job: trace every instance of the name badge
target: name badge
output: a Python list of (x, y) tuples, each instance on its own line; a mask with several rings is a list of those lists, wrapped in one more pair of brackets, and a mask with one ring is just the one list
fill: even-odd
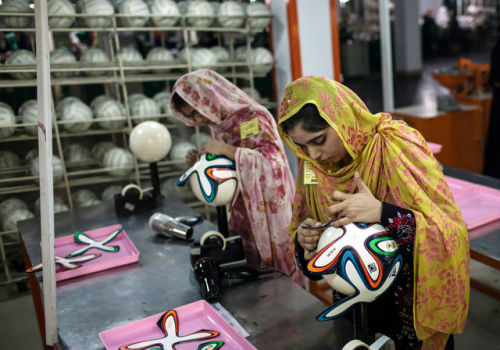
[(255, 118), (251, 120), (240, 124), (240, 136), (242, 140), (257, 134), (259, 133), (259, 122), (257, 118)]
[(304, 165), (304, 184), (307, 185), (313, 185), (318, 184), (318, 181), (314, 172), (312, 164), (310, 162), (306, 162)]

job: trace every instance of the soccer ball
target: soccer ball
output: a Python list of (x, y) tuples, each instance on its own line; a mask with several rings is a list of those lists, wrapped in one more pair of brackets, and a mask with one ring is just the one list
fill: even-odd
[(68, 166), (76, 166), (90, 162), (92, 157), (89, 149), (81, 144), (76, 143), (68, 146), (64, 151), (64, 158)]
[(91, 153), (94, 159), (98, 164), (102, 165), (103, 163), (103, 159), (106, 152), (116, 147), (115, 143), (104, 141), (102, 141), (93, 146), (91, 150)]
[[(8, 66), (23, 65), (33, 65), (33, 68), (35, 68), (36, 60), (36, 56), (32, 52), (27, 50), (22, 49), (13, 52), (6, 60), (5, 64)], [(34, 72), (17, 72), (9, 74), (15, 79), (31, 79), (35, 77), (36, 73)]]
[[(134, 16), (132, 17), (120, 17), (120, 24), (125, 27), (140, 27), (144, 26), (149, 18), (150, 12), (148, 6), (141, 0), (124, 0), (119, 2), (117, 6), (119, 14), (128, 15)], [(142, 17), (134, 17), (139, 15)]]
[[(31, 9), (27, 0), (4, 0), (0, 8), (0, 13), (33, 13), (33, 10)], [(0, 19), (4, 23), (6, 27), (15, 28), (23, 28), (28, 26), (31, 20), (30, 16), (1, 16)]]
[(174, 26), (178, 22), (180, 13), (177, 5), (174, 1), (170, 0), (152, 0), (149, 4), (151, 14), (166, 16), (162, 17), (152, 16), (152, 21), (155, 26)]
[(110, 201), (114, 200), (114, 195), (116, 194), (120, 194), (122, 190), (122, 186), (118, 185), (110, 185), (104, 189), (101, 195), (101, 199), (104, 201)]
[(242, 6), (238, 3), (234, 1), (225, 1), (218, 7), (217, 14), (217, 19), (221, 26), (227, 28), (234, 28), (241, 27), (244, 21), (245, 17), (245, 12)]
[(0, 220), (7, 214), (17, 209), (24, 209), (28, 210), (28, 205), (22, 200), (18, 198), (10, 198), (5, 200), (0, 203)]
[(88, 17), (84, 17), (83, 20), (88, 27), (95, 28), (109, 27), (112, 22), (110, 16), (114, 15), (114, 10), (113, 6), (109, 1), (105, 0), (81, 0), (79, 3), (81, 7), (81, 13), (89, 15)]
[[(49, 0), (47, 4), (47, 8), (49, 19), (49, 27), (54, 28), (65, 28), (70, 27), (73, 23), (75, 19), (75, 9), (72, 3), (68, 0)], [(63, 17), (51, 17), (51, 15), (67, 15)]]
[(16, 129), (15, 124), (16, 126), (16, 119), (13, 111), (11, 107), (4, 103), (0, 102), (0, 139), (9, 137), (14, 133)]
[(134, 166), (134, 159), (132, 154), (128, 150), (118, 147), (116, 147), (111, 149), (106, 152), (103, 158), (103, 164), (105, 168), (114, 168), (107, 171), (112, 177), (125, 177), (129, 175), (132, 171)]
[(209, 49), (203, 48), (195, 49), (193, 53), (192, 51), (191, 62), (193, 69), (209, 68), (217, 64), (217, 56)]
[(23, 125), (24, 124), (32, 123), (36, 124), (32, 126), (24, 126), (26, 132), (31, 135), (36, 136), (38, 135), (38, 129), (37, 125), (38, 121), (38, 106), (36, 100), (29, 100), (24, 102), (19, 109)]
[(170, 92), (162, 91), (153, 96), (153, 98), (156, 103), (160, 109), (161, 113), (170, 113), (170, 99), (171, 95)]
[[(104, 63), (109, 63), (111, 62), (109, 58), (106, 53), (102, 50), (98, 48), (90, 48), (84, 52), (79, 61), (86, 64), (90, 67), (94, 66), (95, 63), (101, 64)], [(85, 71), (84, 74), (90, 76), (99, 76), (107, 74), (105, 70), (100, 70), (98, 71)]]
[[(0, 171), (2, 170), (6, 170), (20, 166), (21, 162), (21, 160), (18, 155), (10, 151), (0, 151)], [(7, 174), (5, 175), (0, 175), (0, 177), (11, 177), (11, 176)]]
[(155, 121), (158, 120), (158, 114), (160, 114), (160, 110), (158, 106), (154, 100), (150, 98), (145, 97), (136, 101), (130, 105), (130, 113), (133, 119), (137, 123), (144, 121), (151, 120)]
[(186, 13), (188, 24), (195, 27), (208, 27), (213, 23), (214, 12), (212, 7), (209, 2), (205, 1), (190, 1), (187, 5), (187, 9)]
[[(123, 63), (136, 62), (143, 62), (144, 60), (142, 56), (139, 51), (134, 48), (130, 47), (125, 47), (120, 49), (119, 56), (121, 59)], [(143, 71), (135, 69), (133, 70), (125, 70), (126, 73), (139, 73)]]
[(93, 115), (92, 111), (87, 105), (80, 101), (70, 100), (64, 104), (60, 112), (62, 125), (65, 130), (72, 133), (82, 132), (87, 130), (91, 127), (92, 123)]
[(273, 66), (273, 57), (271, 52), (265, 48), (260, 47), (256, 48), (253, 48), (250, 52), (249, 60), (248, 60), (256, 74), (266, 74), (270, 72)]
[[(65, 47), (60, 48), (55, 50), (50, 53), (50, 62), (51, 66), (59, 64), (73, 64), (77, 62), (75, 55), (71, 51)], [(51, 73), (55, 78), (72, 76), (74, 72), (68, 71), (66, 72), (57, 72)]]
[(110, 98), (103, 99), (96, 104), (93, 110), (96, 118), (109, 119), (114, 119), (112, 120), (108, 120), (98, 121), (99, 126), (103, 128), (103, 129), (112, 130), (120, 128), (126, 123), (126, 117), (127, 115), (125, 106), (118, 101)]
[[(165, 65), (167, 66), (172, 63), (175, 59), (172, 53), (168, 50), (164, 48), (154, 48), (148, 52), (146, 59), (149, 63), (161, 66)], [(151, 70), (156, 73), (164, 73), (169, 71), (171, 69), (159, 68)]]
[(182, 141), (174, 144), (170, 152), (169, 156), (171, 160), (177, 162), (175, 166), (180, 169), (185, 169), (186, 167), (186, 158), (185, 160), (186, 155), (189, 150), (195, 150), (197, 149), (195, 145), (190, 142), (186, 141)]
[[(249, 18), (249, 24), (250, 28), (254, 31), (261, 31), (268, 27), (271, 19), (269, 10), (265, 4), (261, 3), (254, 2), (249, 4), (246, 8), (246, 13)], [(265, 16), (260, 18), (259, 16)]]

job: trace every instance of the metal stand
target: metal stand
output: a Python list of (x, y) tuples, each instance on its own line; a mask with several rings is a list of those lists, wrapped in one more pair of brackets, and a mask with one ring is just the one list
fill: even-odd
[(359, 303), (352, 306), (353, 313), (354, 335), (354, 339), (358, 339), (364, 342), (368, 343), (372, 342), (369, 336), (368, 327), (368, 315), (366, 305), (365, 303)]
[(216, 207), (217, 217), (217, 223), (219, 232), (225, 237), (229, 237), (228, 230), (227, 220), (226, 207), (224, 206), (218, 206)]
[(149, 163), (150, 171), (150, 175), (153, 189), (153, 193), (155, 197), (161, 195), (160, 183), (159, 179), (157, 163), (155, 162), (151, 162), (153, 163)]

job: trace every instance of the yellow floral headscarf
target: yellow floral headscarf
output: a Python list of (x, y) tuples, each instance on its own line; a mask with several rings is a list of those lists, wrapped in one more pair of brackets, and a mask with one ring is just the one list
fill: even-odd
[[(354, 172), (358, 171), (364, 181), (378, 200), (413, 210), (417, 225), (414, 246), (414, 301), (413, 305), (414, 325), (418, 337), (424, 341), (423, 349), (439, 349), (444, 347), (449, 334), (462, 332), (468, 313), (470, 267), (469, 260), (468, 234), (464, 221), (447, 185), (442, 172), (421, 134), (401, 121), (395, 121), (386, 113), (372, 114), (356, 94), (338, 82), (320, 77), (303, 77), (289, 84), (285, 91), (281, 104), (278, 130), (285, 143), (299, 158), (299, 175), (293, 207), (293, 219), (287, 231), (293, 238), (299, 224), (308, 216), (322, 222), (330, 218), (326, 208), (335, 203), (329, 198), (335, 189), (352, 194), (355, 190)], [(349, 165), (339, 168), (334, 165), (325, 166), (311, 159), (304, 150), (293, 142), (283, 130), (282, 122), (293, 116), (307, 103), (314, 104), (321, 115), (340, 137), (347, 151), (353, 160)], [(316, 176), (317, 184), (304, 184), (304, 170), (305, 166)]]

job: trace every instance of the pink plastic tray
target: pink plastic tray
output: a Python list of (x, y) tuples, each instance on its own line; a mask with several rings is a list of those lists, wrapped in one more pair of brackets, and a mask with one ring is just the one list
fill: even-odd
[[(56, 281), (59, 281), (104, 270), (138, 261), (140, 253), (139, 252), (124, 230), (122, 230), (118, 236), (106, 245), (116, 245), (120, 247), (119, 251), (115, 253), (107, 252), (93, 248), (89, 249), (85, 254), (94, 253), (101, 253), (100, 257), (86, 262), (80, 263), (82, 266), (74, 270), (70, 270), (63, 268), (58, 264), (56, 266)], [(64, 256), (84, 246), (82, 244), (74, 242), (74, 234), (61, 237), (55, 239), (55, 255)], [(122, 226), (118, 224), (88, 231), (83, 232), (95, 240), (103, 240), (112, 232)]]
[[(204, 300), (200, 300), (174, 309), (177, 313), (178, 319), (178, 335), (181, 337), (200, 330), (210, 330), (219, 332), (221, 334), (211, 339), (199, 340), (175, 345), (175, 350), (196, 350), (200, 344), (218, 340), (225, 342), (221, 349), (235, 350), (239, 349), (246, 350), (256, 350), (256, 348), (252, 345), (233, 328), (213, 307)], [(161, 313), (108, 330), (99, 333), (99, 337), (107, 350), (117, 350), (122, 346), (137, 342), (161, 338), (165, 336), (163, 332), (157, 325), (157, 322), (164, 313)], [(158, 348), (158, 346), (153, 346), (149, 348)]]
[(496, 220), (500, 218), (500, 190), (495, 189), (461, 180), (451, 177), (445, 177), (456, 202), (460, 209), (469, 230), (473, 229)]
[(431, 142), (427, 142), (427, 143), (433, 154), (435, 154), (439, 153), (442, 149), (442, 145), (440, 144), (433, 143)]

